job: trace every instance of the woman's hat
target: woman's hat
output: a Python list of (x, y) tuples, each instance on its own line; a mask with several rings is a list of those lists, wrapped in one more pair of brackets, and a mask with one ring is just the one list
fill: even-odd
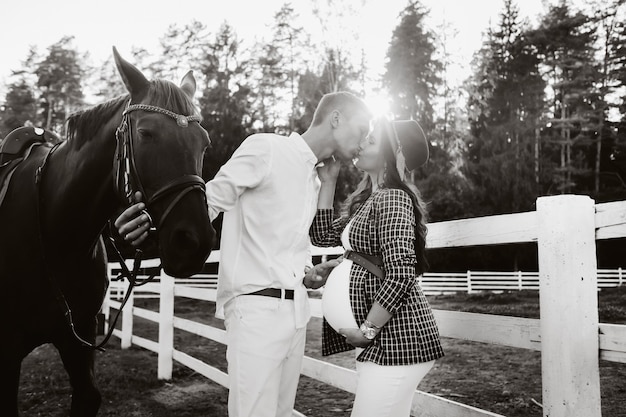
[(391, 122), (396, 135), (397, 144), (405, 160), (406, 170), (411, 171), (425, 164), (429, 157), (429, 153), (428, 142), (422, 129), (416, 121), (412, 120), (398, 120)]

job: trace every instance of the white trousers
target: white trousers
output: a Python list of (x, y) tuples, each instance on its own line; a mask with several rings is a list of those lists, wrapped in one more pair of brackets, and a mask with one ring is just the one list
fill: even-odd
[(225, 323), (227, 335), (227, 354), (229, 381), (229, 390), (228, 409), (229, 417), (291, 417), (301, 370), (305, 344), (306, 328), (295, 329), (294, 301), (262, 296), (243, 295), (235, 298), (225, 305)]
[(370, 362), (356, 362), (356, 367), (358, 378), (357, 387), (351, 417), (409, 417), (410, 413), (413, 395), (418, 385), (433, 366), (435, 361), (411, 365), (395, 366), (383, 366)]

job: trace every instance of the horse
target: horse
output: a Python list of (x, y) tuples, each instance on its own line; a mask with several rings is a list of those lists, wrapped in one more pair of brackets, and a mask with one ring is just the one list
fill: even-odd
[(215, 239), (215, 232), (209, 219), (204, 182), (201, 178), (203, 155), (211, 143), (192, 100), (197, 84), (190, 70), (179, 85), (163, 80), (150, 81), (136, 67), (123, 59), (114, 47), (113, 52), (116, 67), (129, 93), (70, 115), (67, 120), (68, 139), (56, 146), (34, 145), (27, 157), (15, 168), (0, 210), (0, 278), (3, 289), (0, 297), (0, 327), (3, 336), (0, 345), (0, 364), (2, 383), (0, 394), (0, 416), (18, 416), (18, 397), (21, 362), (37, 346), (51, 342), (58, 351), (69, 378), (72, 391), (70, 417), (91, 417), (97, 414), (101, 401), (94, 374), (97, 319), (108, 286), (107, 259), (102, 233), (108, 223), (128, 205), (136, 191), (142, 191), (148, 214), (153, 221), (155, 238), (164, 272), (175, 277), (187, 277), (200, 271), (209, 255)]

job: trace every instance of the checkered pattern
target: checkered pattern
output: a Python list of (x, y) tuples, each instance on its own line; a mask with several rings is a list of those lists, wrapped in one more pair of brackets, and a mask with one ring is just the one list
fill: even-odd
[[(357, 323), (363, 323), (373, 302), (377, 301), (393, 315), (376, 339), (358, 356), (357, 361), (369, 361), (382, 365), (406, 365), (431, 361), (444, 355), (440, 342), (438, 329), (430, 307), (418, 283), (415, 268), (416, 261), (414, 245), (415, 218), (411, 199), (404, 191), (397, 189), (380, 189), (369, 197), (353, 216), (348, 236), (353, 250), (382, 257), (385, 278), (381, 280), (356, 263), (352, 267), (350, 274), (350, 296), (351, 306)], [(336, 246), (341, 244), (340, 237), (348, 219), (333, 220), (333, 209), (318, 210), (310, 230), (312, 244), (319, 246)], [(335, 332), (324, 319), (323, 330), (323, 354), (327, 355), (353, 349), (342, 336)]]

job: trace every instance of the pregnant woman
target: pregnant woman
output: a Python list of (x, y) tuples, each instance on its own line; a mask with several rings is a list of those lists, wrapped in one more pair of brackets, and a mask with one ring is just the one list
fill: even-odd
[(322, 185), (319, 193), (318, 210), (310, 231), (312, 243), (318, 246), (343, 246), (346, 250), (343, 262), (332, 271), (326, 283), (322, 301), (325, 316), (323, 332), (323, 354), (327, 355), (357, 348), (357, 364), (358, 384), (351, 417), (409, 417), (414, 390), (432, 367), (435, 360), (443, 356), (438, 329), (430, 307), (416, 279), (425, 270), (425, 211), (416, 188), (406, 181), (406, 174), (428, 160), (428, 146), (422, 130), (415, 121), (390, 121), (382, 117), (375, 121), (366, 142), (354, 163), (365, 175), (355, 191), (346, 201), (339, 217), (334, 221), (333, 202), (339, 166), (338, 162), (328, 161), (318, 171)]

